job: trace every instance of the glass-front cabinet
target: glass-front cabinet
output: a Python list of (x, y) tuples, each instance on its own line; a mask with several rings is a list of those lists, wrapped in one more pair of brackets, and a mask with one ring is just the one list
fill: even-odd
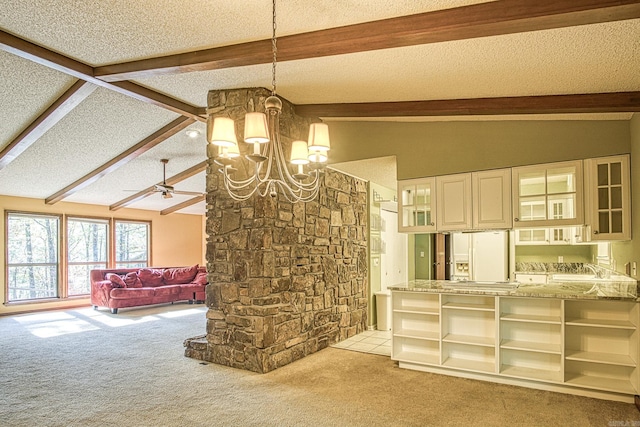
[(514, 227), (521, 228), (559, 226), (579, 225), (583, 223), (583, 209), (582, 192), (583, 186), (582, 161), (573, 161), (513, 168), (512, 175)]
[(398, 224), (399, 232), (436, 232), (435, 203), (435, 178), (422, 178), (420, 179), (405, 180), (398, 182), (398, 193), (400, 196), (400, 202), (398, 205), (398, 212), (399, 220)]
[(630, 188), (629, 155), (616, 156), (590, 159), (585, 160), (586, 181), (586, 224), (590, 230), (590, 240), (627, 240), (631, 239), (630, 202)]

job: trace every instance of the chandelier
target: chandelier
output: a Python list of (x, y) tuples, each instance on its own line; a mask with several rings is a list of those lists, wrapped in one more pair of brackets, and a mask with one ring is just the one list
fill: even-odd
[(328, 127), (325, 123), (314, 123), (310, 125), (308, 142), (297, 140), (292, 142), (289, 159), (293, 172), (289, 168), (281, 141), (279, 122), (283, 102), (276, 96), (276, 68), (277, 50), (276, 27), (276, 1), (273, 0), (272, 65), (272, 86), (271, 95), (265, 101), (266, 113), (250, 112), (245, 115), (244, 130), (244, 142), (253, 145), (253, 152), (245, 156), (250, 162), (250, 169), (254, 172), (246, 179), (234, 179), (235, 165), (240, 159), (240, 152), (235, 131), (234, 121), (230, 118), (208, 116), (207, 125), (207, 141), (218, 147), (218, 154), (214, 161), (222, 167), (218, 170), (222, 175), (225, 188), (230, 196), (237, 201), (247, 200), (257, 193), (263, 197), (268, 194), (272, 197), (276, 197), (279, 190), (289, 202), (309, 202), (317, 196), (323, 163), (327, 162), (327, 156), (330, 146)]

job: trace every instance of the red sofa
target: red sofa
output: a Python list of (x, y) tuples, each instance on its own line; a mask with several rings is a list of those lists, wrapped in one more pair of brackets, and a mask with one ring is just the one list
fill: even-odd
[(140, 306), (186, 300), (190, 303), (197, 302), (205, 302), (205, 288), (207, 284), (206, 268), (195, 265), (188, 267), (145, 268), (113, 269), (98, 269), (90, 271), (91, 289), (91, 303), (95, 310), (99, 307), (107, 307), (116, 315), (119, 308)]

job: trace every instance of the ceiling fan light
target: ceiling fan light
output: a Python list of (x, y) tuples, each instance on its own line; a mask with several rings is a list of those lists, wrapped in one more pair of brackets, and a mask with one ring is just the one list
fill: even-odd
[(293, 141), (291, 151), (290, 161), (292, 164), (301, 165), (307, 164), (310, 162), (309, 158), (309, 154), (306, 141), (296, 140), (298, 141)]
[(227, 147), (235, 145), (237, 146), (237, 138), (236, 138), (234, 122), (232, 119), (225, 117), (218, 117), (212, 118), (210, 115), (207, 121), (207, 141), (218, 146)]
[(310, 151), (321, 151), (325, 152), (330, 150), (330, 141), (329, 136), (328, 125), (324, 123), (311, 123), (309, 130), (308, 147)]
[(269, 135), (266, 114), (259, 112), (250, 112), (245, 115), (244, 140), (248, 143), (265, 143), (269, 142)]
[(167, 191), (163, 191), (162, 194), (162, 198), (165, 199), (169, 199), (173, 197), (171, 193)]

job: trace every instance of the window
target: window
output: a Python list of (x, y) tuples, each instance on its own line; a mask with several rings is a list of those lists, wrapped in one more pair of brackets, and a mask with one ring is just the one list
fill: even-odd
[(67, 268), (68, 296), (90, 294), (90, 270), (108, 267), (108, 234), (109, 225), (107, 220), (99, 220), (79, 218), (68, 218), (67, 223)]
[(145, 222), (138, 222), (116, 221), (115, 226), (116, 268), (124, 268), (147, 267), (149, 258), (149, 224)]
[(58, 284), (59, 272), (59, 234), (60, 218), (57, 216), (15, 213), (7, 213), (7, 301), (18, 301), (58, 297), (59, 288)]
[(150, 245), (151, 221), (135, 221), (100, 218), (87, 218), (36, 213), (5, 211), (6, 231), (5, 237), (6, 255), (5, 271), (6, 283), (5, 302), (19, 302), (55, 298), (63, 298), (80, 296), (85, 297), (90, 294), (90, 271), (94, 269), (107, 268), (136, 268), (149, 266), (150, 260)]

